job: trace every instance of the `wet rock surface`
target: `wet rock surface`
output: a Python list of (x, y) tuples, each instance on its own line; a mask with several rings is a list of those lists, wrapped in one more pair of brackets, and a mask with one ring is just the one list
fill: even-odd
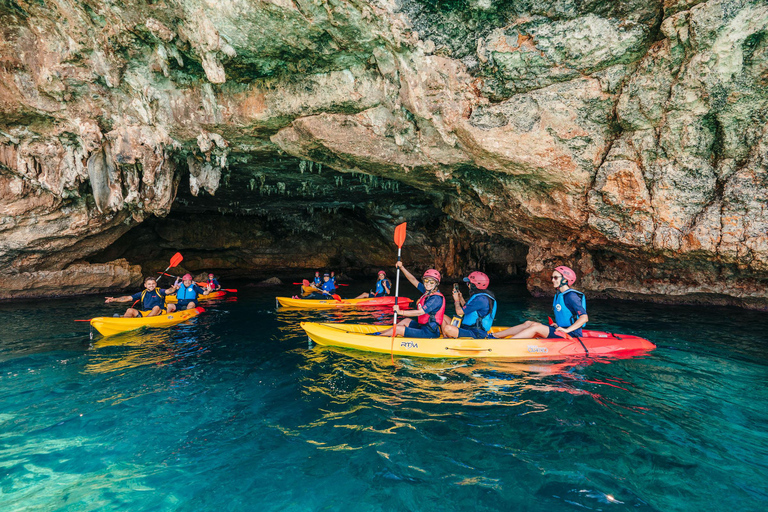
[[(99, 265), (123, 257), (146, 272), (165, 267), (170, 254), (183, 248), (187, 269), (268, 277), (276, 269), (330, 267), (361, 274), (392, 263), (394, 224), (409, 221), (408, 262), (418, 267), (435, 266), (453, 277), (479, 266), (499, 277), (527, 273), (531, 292), (549, 293), (548, 271), (556, 264), (571, 264), (582, 278), (577, 286), (595, 295), (767, 307), (768, 303), (768, 8), (762, 0), (546, 1), (509, 0), (326, 2), (321, 0), (211, 3), (198, 0), (113, 3), (77, 1), (52, 5), (13, 0), (0, 5), (0, 264), (13, 285), (0, 292), (0, 298), (53, 295), (45, 280), (74, 266), (94, 264), (89, 291), (117, 286)], [(81, 294), (75, 283), (62, 287)]]

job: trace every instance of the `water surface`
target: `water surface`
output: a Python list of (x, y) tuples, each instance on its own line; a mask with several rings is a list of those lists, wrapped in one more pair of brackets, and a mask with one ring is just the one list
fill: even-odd
[[(299, 320), (382, 322), (391, 317), (382, 311), (350, 314), (275, 309), (274, 296), (294, 294), (293, 288), (242, 287), (236, 299), (206, 304), (207, 313), (175, 328), (89, 339), (88, 324), (71, 320), (122, 311), (124, 305), (105, 305), (100, 297), (0, 304), (4, 326), (0, 338), (0, 510), (134, 510), (183, 511), (268, 510), (436, 511), (455, 510), (756, 511), (768, 508), (768, 391), (768, 314), (729, 308), (703, 308), (589, 300), (591, 328), (642, 335), (659, 344), (656, 352), (627, 359), (581, 359), (566, 361), (431, 360), (398, 358), (393, 368), (389, 356), (309, 346)], [(545, 320), (552, 301), (531, 299), (520, 286), (496, 288), (500, 301), (498, 324), (511, 325), (526, 319)], [(342, 296), (354, 296), (365, 287), (342, 288)]]

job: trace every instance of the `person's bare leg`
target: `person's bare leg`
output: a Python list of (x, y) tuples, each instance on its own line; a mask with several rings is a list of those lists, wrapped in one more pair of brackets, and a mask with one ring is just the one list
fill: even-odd
[(124, 315), (125, 318), (131, 318), (138, 317), (139, 315), (139, 311), (133, 308), (128, 308), (125, 314)]
[(535, 325), (542, 325), (537, 322), (531, 321), (527, 321), (522, 324), (517, 325), (498, 332), (493, 333), (495, 338), (502, 338), (515, 335)]
[(147, 317), (158, 316), (161, 312), (162, 311), (160, 307), (159, 306), (155, 306), (146, 316)]
[(521, 331), (517, 334), (512, 336), (513, 339), (529, 339), (534, 338), (537, 334), (545, 339), (549, 334), (549, 327), (539, 323), (535, 323), (535, 324), (528, 328)]
[(167, 311), (169, 314), (174, 312), (176, 309), (176, 305), (172, 303), (168, 303), (170, 304), (167, 304)]

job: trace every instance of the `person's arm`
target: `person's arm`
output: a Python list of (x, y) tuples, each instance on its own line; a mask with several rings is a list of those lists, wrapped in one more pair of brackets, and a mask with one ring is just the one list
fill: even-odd
[(417, 317), (425, 314), (425, 312), (420, 305), (416, 309), (412, 310), (403, 310), (398, 306), (394, 306), (394, 310), (400, 315), (406, 317)]
[(418, 285), (421, 283), (406, 269), (401, 261), (396, 262), (396, 267), (400, 268), (407, 280), (414, 286), (418, 288)]
[(134, 300), (132, 296), (123, 296), (119, 297), (106, 297), (105, 303), (118, 302), (128, 302), (132, 300)]
[(389, 280), (385, 279), (382, 284), (385, 290), (385, 294), (388, 295), (391, 293), (391, 288)]
[(570, 327), (566, 328), (558, 327), (555, 331), (561, 331), (567, 333), (574, 331), (580, 328), (588, 322), (588, 316), (585, 312), (584, 314), (580, 315), (576, 321)]
[(459, 291), (454, 289), (452, 293), (453, 299), (454, 301), (455, 311), (457, 315), (462, 316), (466, 314), (463, 308), (465, 302), (462, 295)]

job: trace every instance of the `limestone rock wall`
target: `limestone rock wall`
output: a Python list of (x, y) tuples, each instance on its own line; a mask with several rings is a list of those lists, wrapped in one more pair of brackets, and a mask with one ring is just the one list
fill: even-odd
[[(100, 253), (150, 216), (164, 217), (174, 209), (268, 216), (282, 208), (351, 206), (363, 226), (377, 224), (364, 204), (381, 204), (394, 190), (370, 190), (345, 196), (344, 176), (370, 175), (408, 191), (408, 202), (463, 225), (477, 245), (493, 238), (528, 245), (529, 289), (546, 293), (551, 264), (571, 264), (582, 277), (580, 287), (603, 295), (731, 302), (760, 308), (768, 304), (768, 200), (768, 6), (761, 0), (610, 0), (368, 1), (289, 0), (208, 2), (199, 0), (105, 2), (74, 0), (51, 3), (11, 0), (0, 5), (0, 262), (4, 275), (56, 271)], [(468, 260), (445, 256), (462, 241), (447, 237), (425, 254), (459, 274)], [(327, 171), (306, 174), (294, 162), (308, 162)]]

